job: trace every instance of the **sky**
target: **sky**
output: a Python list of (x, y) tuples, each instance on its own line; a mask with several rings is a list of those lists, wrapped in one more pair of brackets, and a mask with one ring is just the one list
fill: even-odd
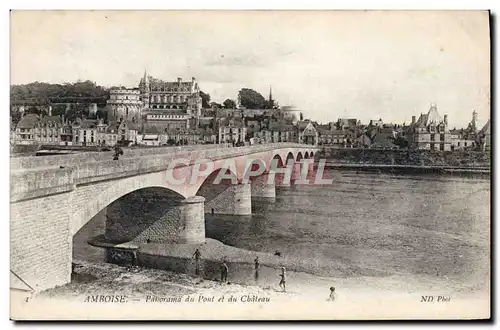
[(186, 81), (195, 76), (203, 91), (210, 94), (213, 101), (222, 102), (227, 98), (236, 99), (240, 88), (252, 88), (267, 97), (271, 85), (274, 98), (282, 105), (293, 105), (302, 110), (304, 117), (324, 123), (335, 121), (340, 117), (356, 118), (367, 124), (370, 119), (382, 118), (384, 122), (409, 123), (412, 115), (418, 116), (428, 111), (431, 103), (436, 103), (440, 115), (448, 114), (449, 128), (466, 126), (471, 119), (473, 109), (477, 110), (480, 126), (490, 117), (490, 49), (488, 12), (481, 11), (218, 11), (12, 11), (11, 16), (11, 84), (21, 84), (35, 81), (57, 83), (91, 80), (102, 86), (122, 85), (136, 88), (146, 68), (150, 75), (170, 82), (181, 76)]

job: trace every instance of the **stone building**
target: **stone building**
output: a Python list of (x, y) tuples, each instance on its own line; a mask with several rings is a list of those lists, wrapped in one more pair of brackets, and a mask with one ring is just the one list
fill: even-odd
[(447, 151), (451, 150), (451, 137), (448, 128), (447, 114), (442, 118), (437, 111), (437, 107), (434, 103), (430, 108), (427, 114), (421, 114), (418, 120), (415, 120), (416, 116), (412, 116), (412, 123), (406, 134), (408, 138), (409, 148), (414, 149), (434, 150)]
[(189, 81), (182, 81), (182, 78), (177, 78), (177, 81), (173, 82), (168, 82), (149, 76), (146, 71), (140, 82), (139, 87), (142, 101), (146, 110), (154, 109), (177, 110), (186, 112), (189, 116), (200, 116), (202, 102), (200, 94), (200, 89), (198, 83), (194, 77)]
[(303, 120), (302, 119), (302, 115), (300, 110), (293, 106), (284, 106), (280, 108), (280, 110), (284, 119), (292, 121), (295, 126), (299, 121)]
[(111, 89), (110, 92), (110, 97), (107, 102), (107, 106), (109, 109), (108, 117), (113, 118), (117, 120), (123, 119), (124, 120), (130, 120), (135, 119), (137, 122), (141, 117), (141, 112), (144, 106), (141, 100), (141, 94), (139, 89), (135, 88), (131, 89), (122, 87), (123, 88)]

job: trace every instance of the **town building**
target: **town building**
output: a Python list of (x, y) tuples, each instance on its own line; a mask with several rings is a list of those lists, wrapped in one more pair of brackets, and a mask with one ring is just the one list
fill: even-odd
[(61, 139), (60, 135), (63, 127), (63, 121), (61, 117), (57, 116), (43, 116), (39, 121), (37, 126), (35, 128), (36, 139), (42, 144), (56, 145), (61, 143)]
[(344, 146), (347, 141), (347, 136), (345, 131), (336, 129), (335, 125), (330, 124), (328, 125), (322, 125), (317, 127), (318, 135), (318, 144), (325, 145), (333, 145)]
[(483, 127), (478, 133), (478, 140), (482, 150), (485, 151), (490, 151), (491, 149), (491, 123), (490, 118), (485, 125)]
[(40, 143), (37, 141), (35, 129), (36, 129), (39, 121), (38, 115), (34, 114), (25, 114), (18, 123), (15, 130), (15, 144), (25, 145), (36, 144)]
[(157, 127), (160, 131), (173, 132), (180, 130), (183, 130), (191, 128), (191, 124), (190, 117), (187, 113), (174, 110), (164, 110), (162, 111), (156, 110), (152, 111), (148, 111), (145, 115), (146, 122), (145, 126), (150, 127)]
[(298, 132), (297, 128), (286, 121), (282, 120), (280, 121), (271, 121), (268, 127), (258, 130), (254, 131), (253, 137), (257, 143), (266, 143), (289, 142), (298, 142)]
[[(61, 138), (61, 134), (63, 133), (63, 128), (65, 125), (62, 118), (58, 116), (39, 116), (35, 114), (25, 114), (16, 126), (13, 136), (14, 138), (13, 144), (27, 145), (34, 144), (57, 145), (64, 144)], [(65, 135), (64, 142), (66, 142), (66, 133)]]
[(242, 120), (237, 118), (222, 118), (217, 120), (216, 125), (216, 129), (218, 133), (217, 141), (220, 145), (220, 143), (236, 143), (245, 142), (246, 138), (247, 130)]
[(340, 130), (344, 130), (354, 128), (361, 125), (361, 122), (358, 120), (354, 118), (340, 118), (337, 120), (336, 127), (336, 128)]
[(138, 126), (134, 121), (122, 120), (118, 125), (118, 141), (120, 141), (126, 144), (135, 143), (136, 143), (136, 139), (138, 134)]
[(82, 120), (76, 120), (73, 126), (73, 145), (90, 146), (94, 146), (98, 145), (98, 130), (97, 126), (98, 124), (97, 120), (87, 119)]
[(418, 120), (415, 120), (416, 116), (412, 116), (412, 123), (407, 133), (409, 148), (413, 149), (434, 150), (447, 151), (451, 150), (451, 137), (448, 128), (447, 114), (442, 118), (437, 111), (437, 107), (434, 103), (430, 108), (427, 114), (421, 114)]
[(464, 129), (451, 129), (450, 132), (451, 150), (458, 150), (471, 149), (476, 147), (477, 146), (477, 142), (475, 138), (476, 137), (476, 133), (473, 134), (471, 139), (471, 135)]
[(307, 120), (303, 121), (299, 121), (297, 124), (298, 134), (298, 143), (317, 145), (318, 143), (318, 133), (311, 121)]
[(381, 118), (377, 119), (379, 120), (370, 120), (369, 126), (379, 127), (383, 127), (384, 124)]

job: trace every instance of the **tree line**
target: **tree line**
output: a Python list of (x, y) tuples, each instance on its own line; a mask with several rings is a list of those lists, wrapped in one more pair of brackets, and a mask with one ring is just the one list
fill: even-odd
[[(276, 109), (278, 106), (277, 102), (273, 100), (269, 100), (265, 99), (263, 95), (256, 91), (252, 89), (246, 88), (242, 88), (238, 93), (238, 100), (240, 105), (248, 109)], [(215, 102), (210, 102), (210, 94), (200, 91), (200, 95), (202, 99), (202, 108), (216, 108), (235, 109), (237, 105), (236, 101), (232, 99), (226, 99), (222, 104)]]
[(86, 81), (78, 81), (75, 83), (53, 84), (38, 82), (20, 85), (12, 85), (10, 88), (10, 99), (11, 105), (48, 105), (52, 103), (90, 103), (105, 104), (109, 96), (109, 89), (97, 85), (93, 82), (88, 80)]

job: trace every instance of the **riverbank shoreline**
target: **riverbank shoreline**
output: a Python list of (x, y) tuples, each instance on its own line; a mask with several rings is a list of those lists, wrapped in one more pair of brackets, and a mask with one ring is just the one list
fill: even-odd
[[(388, 274), (378, 270), (345, 264), (340, 261), (335, 262), (335, 270), (326, 272), (322, 269), (322, 265), (315, 260), (304, 260), (292, 255), (287, 255), (279, 251), (281, 255), (275, 255), (271, 253), (253, 251), (224, 244), (218, 240), (206, 238), (204, 243), (186, 244), (144, 243), (130, 243), (114, 244), (105, 241), (101, 235), (89, 240), (90, 245), (106, 249), (108, 262), (114, 263), (119, 265), (136, 266), (165, 270), (194, 276), (198, 273), (202, 277), (209, 280), (218, 280), (220, 273), (220, 265), (224, 259), (230, 269), (232, 282), (242, 284), (253, 284), (258, 276), (260, 283), (273, 284), (278, 278), (278, 272), (283, 266), (288, 271), (299, 272), (330, 277), (344, 278), (356, 275), (367, 276), (387, 276)], [(198, 272), (196, 270), (196, 261), (193, 255), (197, 248), (201, 254)], [(255, 267), (255, 257), (259, 258), (259, 265), (257, 273)]]
[(397, 165), (362, 163), (343, 163), (328, 161), (325, 164), (325, 168), (332, 169), (364, 171), (375, 171), (407, 174), (405, 173), (412, 174), (425, 173), (445, 175), (461, 175), (474, 174), (488, 176), (492, 173), (490, 167), (465, 167), (443, 166), (430, 166), (408, 165)]

